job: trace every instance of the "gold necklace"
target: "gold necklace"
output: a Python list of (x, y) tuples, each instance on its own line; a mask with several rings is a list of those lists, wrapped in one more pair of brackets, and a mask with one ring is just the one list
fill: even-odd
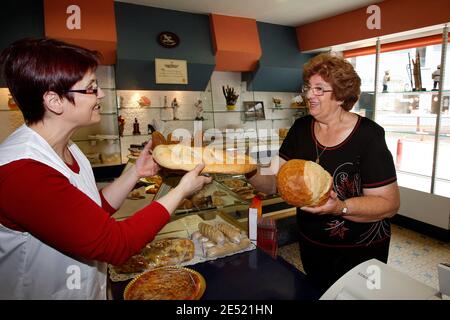
[(317, 156), (315, 161), (318, 165), (320, 161), (320, 158), (325, 151), (326, 151), (328, 147), (326, 145), (325, 147), (321, 152), (319, 155), (318, 148), (317, 137), (314, 137), (315, 143), (316, 152), (316, 156)]
[(316, 152), (317, 157), (315, 161), (318, 165), (320, 161), (320, 158), (325, 151), (326, 151), (327, 147), (326, 145), (325, 148), (321, 151), (320, 155), (318, 151), (317, 140), (315, 140), (315, 144)]

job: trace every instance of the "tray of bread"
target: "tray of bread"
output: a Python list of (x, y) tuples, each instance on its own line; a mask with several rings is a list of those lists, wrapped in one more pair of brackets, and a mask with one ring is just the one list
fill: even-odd
[(240, 199), (247, 202), (252, 200), (256, 196), (262, 199), (269, 199), (276, 196), (274, 195), (268, 195), (262, 192), (258, 192), (250, 183), (249, 184), (243, 175), (232, 176), (228, 175), (223, 175), (221, 176), (217, 176), (215, 179), (227, 189), (236, 195)]
[(238, 229), (227, 222), (218, 215), (212, 220), (204, 221), (199, 215), (190, 215), (167, 224), (158, 234), (153, 241), (148, 244), (137, 254), (132, 256), (123, 264), (119, 266), (108, 265), (110, 279), (115, 282), (128, 280), (136, 277), (144, 272), (162, 267), (171, 266), (183, 267), (255, 249), (256, 247), (248, 238), (246, 233)]
[(202, 211), (204, 210), (217, 209), (238, 204), (245, 204), (246, 202), (226, 188), (225, 188), (219, 183), (213, 180), (210, 184), (204, 186), (204, 188), (190, 197), (185, 199), (180, 203), (175, 212), (176, 215), (186, 213)]

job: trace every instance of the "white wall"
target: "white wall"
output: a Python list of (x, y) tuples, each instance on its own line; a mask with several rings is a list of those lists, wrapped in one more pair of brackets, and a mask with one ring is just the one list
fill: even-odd
[(399, 214), (423, 222), (448, 230), (450, 229), (450, 198), (440, 196), (411, 189), (400, 187), (401, 207), (400, 205)]

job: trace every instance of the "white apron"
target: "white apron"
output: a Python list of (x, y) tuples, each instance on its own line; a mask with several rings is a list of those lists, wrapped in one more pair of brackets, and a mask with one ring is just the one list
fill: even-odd
[[(86, 261), (76, 260), (56, 250), (42, 242), (29, 233), (12, 230), (0, 224), (0, 299), (106, 299), (106, 263), (95, 261)], [(43, 138), (33, 130), (23, 124), (0, 145), (0, 165), (4, 165), (13, 161), (23, 159), (32, 159), (45, 164), (67, 177), (71, 184), (87, 195), (100, 206), (101, 202), (90, 163), (78, 147), (73, 143), (68, 147), (80, 168), (79, 174), (74, 173), (63, 161)], [(64, 208), (61, 208), (61, 214), (64, 214)]]

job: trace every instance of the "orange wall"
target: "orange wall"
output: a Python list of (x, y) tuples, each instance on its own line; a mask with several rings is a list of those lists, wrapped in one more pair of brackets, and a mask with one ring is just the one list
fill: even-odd
[(367, 6), (363, 8), (352, 11), (329, 18), (297, 27), (296, 30), (300, 51), (307, 51), (381, 36), (420, 28), (445, 23), (450, 21), (450, 0), (387, 0), (377, 4), (380, 8), (381, 12), (381, 29), (367, 29), (366, 22), (371, 15), (366, 13)]
[(216, 58), (216, 65), (215, 70), (220, 71), (250, 71), (255, 69), (262, 53), (256, 21), (252, 19), (212, 14), (210, 16), (210, 23), (213, 45)]
[[(92, 50), (96, 50), (101, 52), (103, 56), (102, 64), (114, 64), (116, 59), (116, 46), (117, 42), (114, 1), (112, 0), (44, 0), (45, 33), (46, 37), (54, 38), (86, 47)], [(66, 12), (69, 5), (77, 5), (80, 7), (81, 25), (81, 29), (68, 29), (66, 25), (66, 21), (71, 14)]]

